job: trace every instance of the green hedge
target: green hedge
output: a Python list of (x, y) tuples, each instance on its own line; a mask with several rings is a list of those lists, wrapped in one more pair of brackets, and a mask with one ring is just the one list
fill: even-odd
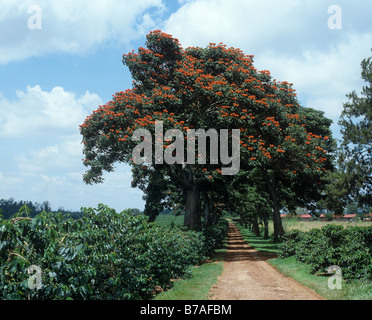
[(210, 255), (218, 246), (222, 245), (223, 241), (227, 235), (228, 233), (229, 224), (227, 220), (224, 219), (220, 219), (217, 224), (208, 227), (203, 229), (203, 233), (204, 251), (206, 255)]
[(338, 225), (327, 225), (319, 229), (313, 229), (307, 232), (296, 230), (291, 231), (283, 237), (283, 243), (279, 246), (280, 250), (279, 257), (284, 258), (291, 256), (295, 256), (297, 260), (311, 265), (313, 273), (327, 273), (328, 268), (333, 265), (341, 266), (342, 276), (346, 279), (358, 278), (371, 279), (372, 277), (372, 227), (357, 227), (353, 226), (345, 228)]
[[(62, 214), (42, 213), (32, 219), (24, 218), (9, 220), (0, 219), (0, 300), (11, 299), (143, 299), (151, 297), (158, 287), (167, 288), (171, 283), (171, 279), (185, 275), (191, 266), (200, 262), (213, 250), (222, 235), (217, 231), (217, 238), (209, 231), (184, 231), (176, 227), (157, 226), (153, 223), (148, 223), (145, 215), (134, 216), (126, 211), (119, 213), (103, 205), (99, 205), (97, 209), (85, 208), (83, 217), (79, 219), (66, 218)], [(41, 276), (42, 284), (41, 289), (30, 289), (28, 280), (36, 274), (28, 274), (27, 270), (32, 265), (38, 266), (42, 272)], [(223, 222), (212, 230), (222, 230)]]

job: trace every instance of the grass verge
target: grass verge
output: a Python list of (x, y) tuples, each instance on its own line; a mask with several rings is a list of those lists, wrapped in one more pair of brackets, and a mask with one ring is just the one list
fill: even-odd
[(277, 255), (279, 251), (277, 243), (274, 242), (272, 236), (265, 240), (263, 236), (257, 237), (253, 232), (248, 229), (243, 227), (240, 223), (235, 222), (235, 224), (240, 231), (245, 241), (248, 243), (258, 251), (264, 255), (268, 255), (273, 257)]
[(313, 290), (323, 297), (327, 300), (372, 300), (372, 281), (362, 280), (341, 280), (341, 289), (330, 289), (328, 286), (328, 281), (331, 278), (324, 276), (318, 276), (311, 274), (310, 265), (298, 262), (293, 256), (285, 259), (281, 259), (277, 258), (268, 260), (268, 262), (284, 274), (291, 277), (300, 283)]
[(161, 293), (154, 297), (154, 300), (208, 300), (209, 293), (212, 287), (218, 280), (218, 276), (220, 276), (223, 270), (223, 258), (224, 254), (227, 250), (227, 242), (225, 240), (221, 248), (216, 250), (211, 260), (198, 266), (192, 267), (191, 277), (174, 281), (174, 286), (170, 289)]

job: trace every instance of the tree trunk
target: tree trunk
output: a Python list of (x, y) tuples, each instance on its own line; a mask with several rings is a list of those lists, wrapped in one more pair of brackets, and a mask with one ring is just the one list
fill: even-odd
[(205, 191), (203, 191), (204, 205), (204, 227), (208, 228), (207, 227), (211, 225), (210, 216), (210, 205), (208, 193)]
[(185, 208), (184, 226), (192, 230), (200, 229), (201, 225), (200, 190), (199, 186), (200, 182), (195, 177), (194, 166), (190, 165), (185, 166), (181, 165), (182, 166), (174, 166), (175, 170), (172, 170), (171, 166), (167, 166), (168, 170), (170, 176), (176, 179), (183, 187), (183, 193), (185, 200), (186, 210)]
[(256, 236), (260, 236), (260, 232), (258, 223), (257, 218), (255, 215), (252, 222), (253, 222), (253, 231)]
[(279, 242), (279, 236), (280, 238), (284, 234), (284, 230), (282, 226), (282, 221), (280, 216), (279, 199), (277, 190), (276, 185), (275, 177), (274, 173), (272, 173), (270, 178), (271, 179), (267, 178), (267, 182), (270, 192), (271, 196), (271, 200), (273, 208), (273, 216), (274, 238), (274, 242)]
[(279, 237), (283, 236), (284, 234), (284, 230), (282, 225), (282, 221), (280, 216), (279, 205), (277, 202), (278, 201), (274, 201), (273, 219), (274, 233), (274, 242), (279, 242)]
[(268, 225), (268, 220), (266, 216), (265, 216), (263, 220), (264, 224), (264, 239), (268, 239), (269, 238)]
[(201, 225), (200, 202), (199, 189), (197, 185), (193, 185), (192, 187), (186, 189), (185, 193), (186, 197), (186, 209), (184, 221), (184, 226), (190, 228), (188, 229), (194, 230), (198, 229), (202, 226)]
[(240, 215), (240, 225), (243, 226), (245, 227), (243, 228), (248, 228), (248, 225), (246, 220), (243, 215)]

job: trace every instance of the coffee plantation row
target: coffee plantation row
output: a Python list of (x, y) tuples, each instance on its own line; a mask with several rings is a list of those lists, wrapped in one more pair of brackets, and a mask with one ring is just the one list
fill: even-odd
[(135, 216), (128, 211), (119, 213), (103, 204), (95, 208), (83, 208), (84, 216), (79, 219), (67, 218), (61, 214), (43, 212), (32, 219), (27, 217), (18, 217), (8, 220), (0, 218), (0, 300), (15, 299), (102, 299), (106, 300), (117, 299), (147, 299), (154, 295), (158, 289), (170, 287), (173, 279), (187, 275), (193, 265), (197, 264), (208, 257), (227, 235), (228, 225), (227, 221), (221, 219), (218, 224), (201, 231), (187, 231), (173, 226), (160, 226), (148, 222), (146, 217), (142, 215)]
[(372, 226), (366, 227), (349, 226), (345, 228), (340, 225), (327, 225), (319, 229), (313, 229), (307, 232), (296, 230), (291, 231), (283, 237), (283, 242), (280, 246), (280, 258), (286, 258), (294, 255), (297, 260), (311, 265), (312, 272), (322, 274), (327, 273), (330, 266), (338, 266), (342, 272), (343, 279), (372, 279)]

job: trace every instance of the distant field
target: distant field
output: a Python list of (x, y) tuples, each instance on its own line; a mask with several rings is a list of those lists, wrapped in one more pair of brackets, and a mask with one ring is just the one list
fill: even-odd
[[(372, 225), (372, 221), (366, 221), (364, 222), (359, 220), (350, 222), (346, 221), (299, 221), (295, 218), (287, 218), (282, 220), (283, 222), (283, 227), (286, 233), (294, 229), (297, 229), (305, 232), (315, 228), (319, 229), (326, 225), (330, 224), (339, 225), (343, 225), (344, 227), (351, 226), (370, 226)], [(272, 224), (270, 227), (270, 232), (272, 229)]]
[(170, 225), (173, 223), (177, 226), (183, 226), (184, 222), (184, 216), (182, 215), (177, 216), (170, 214), (163, 214), (165, 215), (160, 215), (156, 218), (155, 223), (158, 225)]
[[(362, 221), (360, 220), (348, 222), (349, 221), (302, 221), (295, 218), (283, 218), (282, 221), (283, 228), (286, 233), (296, 229), (305, 232), (309, 231), (312, 229), (321, 229), (323, 226), (331, 224), (336, 225), (341, 225), (345, 227), (352, 226), (372, 226), (372, 221)], [(273, 236), (273, 222), (269, 220), (268, 226), (269, 236)], [(264, 229), (263, 225), (260, 225), (260, 230), (263, 235)]]
[[(282, 219), (283, 227), (286, 232), (296, 229), (303, 231), (308, 231), (314, 228), (320, 228), (326, 225), (330, 224), (343, 225), (344, 227), (351, 226), (372, 226), (372, 221), (366, 221), (364, 222), (359, 220), (350, 222), (344, 221), (300, 221), (296, 218), (286, 218)], [(171, 225), (172, 221), (176, 226), (183, 226), (184, 220), (184, 216), (182, 215), (176, 216), (172, 214), (163, 214), (156, 217), (155, 223), (159, 225)], [(272, 235), (273, 231), (272, 220), (269, 223), (269, 234)]]

